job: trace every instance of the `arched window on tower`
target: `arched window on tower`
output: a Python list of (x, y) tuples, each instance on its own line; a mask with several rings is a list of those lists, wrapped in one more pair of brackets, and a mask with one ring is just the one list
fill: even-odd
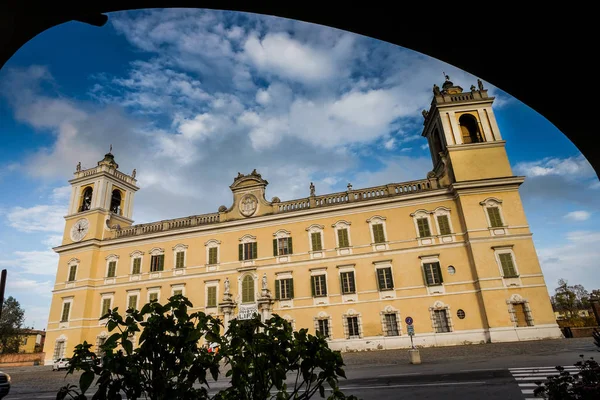
[(120, 209), (121, 201), (121, 193), (118, 189), (114, 189), (112, 193), (110, 209), (111, 212), (117, 214), (121, 215), (121, 207)]
[(93, 190), (92, 187), (88, 187), (84, 190), (83, 194), (82, 201), (79, 212), (89, 210), (91, 207)]
[(479, 143), (484, 141), (481, 133), (477, 119), (473, 116), (469, 114), (463, 114), (459, 119), (459, 124), (460, 124), (463, 142), (464, 144), (473, 143)]
[(431, 151), (435, 162), (438, 160), (439, 154), (442, 150), (442, 146), (440, 138), (439, 130), (435, 129), (432, 134), (431, 137), (431, 143), (430, 141)]

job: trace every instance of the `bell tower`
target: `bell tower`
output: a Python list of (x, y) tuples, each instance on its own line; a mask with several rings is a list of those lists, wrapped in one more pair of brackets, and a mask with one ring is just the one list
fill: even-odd
[(94, 168), (81, 169), (81, 161), (77, 165), (74, 178), (68, 181), (72, 187), (68, 213), (65, 217), (66, 223), (62, 245), (93, 239), (102, 240), (111, 228), (115, 226), (126, 227), (132, 225), (133, 202), (135, 193), (140, 188), (136, 186), (135, 168), (130, 176), (118, 170), (118, 165), (115, 161), (111, 146), (110, 150)]
[(505, 150), (505, 142), (502, 138), (492, 108), (494, 97), (489, 97), (486, 89), (484, 89), (482, 81), (478, 79), (477, 86), (471, 84), (470, 91), (464, 92), (462, 87), (455, 85), (446, 74), (442, 88), (433, 84), (433, 97), (429, 111), (423, 110), (424, 126), (422, 136), (427, 138), (434, 167), (433, 171), (443, 187), (452, 183), (514, 176)]

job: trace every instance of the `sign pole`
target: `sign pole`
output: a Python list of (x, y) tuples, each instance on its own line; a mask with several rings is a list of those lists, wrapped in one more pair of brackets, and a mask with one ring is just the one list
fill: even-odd
[(6, 282), (7, 272), (6, 268), (1, 271), (0, 284), (0, 317), (2, 314), (3, 305), (4, 301), (5, 288)]

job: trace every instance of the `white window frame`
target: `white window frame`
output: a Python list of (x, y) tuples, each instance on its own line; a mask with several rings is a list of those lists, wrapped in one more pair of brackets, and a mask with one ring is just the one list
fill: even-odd
[[(325, 244), (324, 225), (317, 224), (313, 224), (306, 228), (308, 238), (309, 246), (309, 251), (311, 259), (318, 258), (323, 258), (325, 254)], [(320, 233), (321, 243), (321, 250), (314, 250), (312, 242), (312, 233)], [(337, 236), (337, 230), (336, 233)]]
[[(77, 275), (79, 274), (79, 270), (80, 260), (76, 258), (71, 258), (67, 263), (67, 275), (65, 283), (65, 287), (67, 288), (74, 287), (77, 280)], [(76, 266), (76, 271), (74, 280), (72, 281), (69, 280), (70, 273), (72, 266)]]
[[(342, 302), (358, 302), (358, 294), (359, 290), (356, 273), (355, 264), (347, 264), (345, 265), (341, 265), (337, 266), (338, 272), (338, 282), (340, 282), (340, 294), (342, 298)], [(342, 286), (341, 282), (342, 282), (341, 274), (346, 272), (353, 272), (354, 279), (355, 289), (354, 293), (350, 293), (346, 294), (342, 293)], [(329, 287), (328, 289), (328, 295), (329, 293)]]
[(157, 302), (160, 303), (161, 301), (161, 287), (148, 287), (147, 290), (147, 294), (146, 299), (147, 297), (146, 303), (150, 303), (150, 295), (156, 293), (157, 295)]
[[(373, 261), (375, 275), (376, 285), (377, 289), (379, 293), (380, 299), (396, 298), (396, 279), (394, 275), (394, 270), (392, 264), (392, 260), (383, 260), (379, 261)], [(386, 268), (390, 268), (392, 277), (393, 284), (394, 284), (392, 289), (388, 289), (383, 291), (379, 289), (378, 274), (378, 269), (384, 269)]]
[[(331, 226), (334, 228), (334, 232), (337, 254), (339, 256), (352, 254), (352, 247), (353, 249), (351, 234), (351, 230), (350, 228), (351, 222), (344, 220), (338, 220)], [(338, 232), (341, 229), (347, 229), (348, 235), (348, 241), (349, 247), (345, 248), (340, 248)]]
[[(112, 284), (116, 282), (116, 278), (118, 277), (118, 271), (119, 261), (118, 263), (119, 256), (115, 254), (110, 254), (105, 258), (106, 262), (105, 271), (104, 278), (105, 276), (105, 284)], [(115, 276), (113, 277), (108, 277), (109, 264), (114, 261), (115, 263)]]
[(325, 312), (321, 310), (315, 318), (314, 316), (315, 335), (318, 330), (318, 321), (321, 320), (327, 320), (328, 322), (328, 336), (325, 338), (328, 340), (332, 340), (333, 338), (333, 324), (332, 317)]
[(162, 277), (162, 273), (165, 272), (165, 268), (163, 265), (163, 271), (156, 271), (152, 272), (151, 270), (152, 256), (166, 255), (165, 254), (165, 250), (164, 248), (154, 247), (149, 251), (150, 261), (150, 278), (160, 278)]
[[(284, 229), (280, 229), (274, 233), (273, 234), (274, 237), (277, 241), (277, 246), (279, 250), (279, 239), (286, 239), (292, 237), (291, 232)], [(279, 255), (279, 253), (276, 257), (278, 262), (287, 262), (291, 260), (291, 256), (293, 255), (293, 247), (292, 249), (292, 253), (289, 253), (285, 255)]]
[[(431, 324), (434, 335), (443, 334), (450, 334), (455, 331), (450, 306), (446, 304), (439, 300), (430, 307), (429, 306)], [(436, 311), (445, 310), (446, 316), (448, 322), (449, 332), (437, 332), (436, 328), (435, 315)]]
[[(129, 254), (130, 256), (130, 281), (139, 280), (143, 274), (143, 265), (144, 261), (143, 260), (144, 252), (139, 250), (136, 250)], [(138, 274), (133, 274), (134, 261), (136, 258), (140, 258), (140, 273)]]
[[(110, 299), (110, 305), (109, 309), (112, 310), (114, 307), (114, 292), (110, 292), (112, 293), (103, 293), (101, 294), (99, 315), (98, 318), (101, 318), (103, 314), (102, 313), (103, 309), (102, 311), (103, 304), (105, 299)], [(107, 321), (107, 319), (103, 319), (99, 321), (99, 325), (105, 325)]]
[[(479, 203), (482, 207), (487, 224), (487, 228), (492, 236), (507, 235), (508, 233), (508, 225), (505, 218), (502, 205), (502, 200), (494, 197), (489, 197)], [(487, 208), (491, 207), (497, 207), (499, 211), (500, 218), (502, 222), (502, 227), (492, 227)]]
[[(494, 252), (494, 257), (496, 261), (498, 268), (499, 276), (501, 276), (505, 287), (509, 287), (520, 286), (522, 285), (519, 267), (517, 263), (516, 256), (513, 250), (514, 245), (512, 244), (505, 245), (493, 246), (491, 247)], [(500, 258), (500, 254), (511, 254), (513, 264), (515, 269), (516, 277), (505, 277), (504, 272)]]
[(172, 284), (171, 287), (171, 297), (174, 296), (174, 292), (177, 290), (181, 290), (183, 296), (186, 296), (186, 284), (184, 283), (180, 283), (176, 284)]
[[(402, 331), (401, 316), (400, 311), (391, 305), (387, 305), (380, 313), (381, 324), (382, 328), (382, 333), (384, 337), (398, 337), (402, 336)], [(396, 314), (396, 323), (398, 332), (398, 336), (387, 336), (387, 324), (385, 316), (387, 314)]]
[[(387, 230), (386, 221), (386, 217), (379, 215), (375, 215), (366, 220), (369, 226), (369, 231), (371, 239), (371, 244), (374, 252), (375, 251), (389, 250), (389, 238)], [(386, 241), (379, 243), (375, 243), (374, 239), (373, 226), (377, 224), (383, 224), (383, 233)]]
[[(309, 269), (311, 277), (316, 276), (325, 275), (325, 280), (327, 287), (327, 292), (326, 296), (317, 296), (313, 297), (313, 305), (325, 305), (329, 304), (329, 300), (331, 288), (330, 287), (328, 277), (327, 267), (318, 267)], [(312, 277), (311, 280), (312, 285)], [(312, 293), (312, 287), (311, 290)]]
[[(436, 208), (433, 212), (433, 218), (435, 222), (435, 226), (436, 230), (440, 243), (447, 243), (455, 241), (455, 232), (452, 221), (451, 214), (451, 209), (443, 206), (441, 206)], [(439, 216), (443, 216), (447, 216), (449, 226), (450, 230), (450, 234), (442, 235), (441, 232), (438, 219)]]
[[(218, 270), (218, 267), (220, 263), (220, 258), (221, 254), (220, 249), (221, 241), (215, 239), (211, 239), (204, 243), (206, 249), (205, 252), (206, 261), (205, 264), (207, 271), (214, 271)], [(217, 260), (216, 264), (209, 264), (209, 254), (211, 248), (217, 248)]]
[[(204, 306), (205, 310), (209, 310), (210, 315), (211, 314), (216, 314), (218, 308), (219, 300), (219, 293), (220, 279), (213, 279), (215, 280), (210, 280), (204, 281), (205, 285), (204, 294)], [(208, 288), (210, 287), (216, 287), (216, 305), (213, 307), (208, 307)], [(240, 297), (241, 299), (241, 295), (240, 293)]]
[(181, 244), (178, 244), (172, 248), (173, 252), (173, 267), (174, 271), (176, 269), (176, 265), (177, 253), (179, 252), (183, 252), (184, 254), (183, 259), (184, 257), (182, 269), (181, 267), (180, 269), (181, 271), (185, 270), (187, 266), (187, 253), (188, 245), (183, 244), (179, 243)]
[[(344, 330), (344, 336), (346, 340), (358, 339), (362, 339), (364, 335), (364, 330), (363, 330), (361, 314), (357, 312), (353, 309), (349, 309), (346, 313), (343, 314), (343, 323), (342, 323)], [(354, 336), (350, 337), (347, 317), (357, 317), (358, 333), (358, 337)]]
[[(240, 238), (239, 241), (243, 246), (243, 244), (252, 243), (257, 243), (256, 236), (254, 236), (250, 234), (246, 234)], [(256, 259), (242, 259), (241, 263), (243, 267), (248, 266), (252, 266), (256, 263), (255, 262)], [(245, 247), (243, 250), (244, 252), (244, 257), (245, 255)], [(257, 257), (258, 259), (258, 255), (257, 253)]]
[(126, 301), (127, 301), (125, 308), (125, 309), (129, 309), (130, 297), (135, 296), (137, 296), (135, 308), (137, 309), (135, 310), (139, 310), (139, 305), (141, 294), (141, 290), (139, 289), (135, 289), (133, 290), (129, 290), (128, 289), (126, 298), (127, 297)]
[[(440, 273), (442, 273), (442, 264), (439, 258), (439, 253), (434, 255), (427, 255), (419, 256), (421, 263), (421, 271), (424, 271), (424, 264), (433, 263), (437, 262), (440, 266)], [(429, 295), (436, 294), (441, 294), (445, 293), (445, 287), (442, 279), (442, 284), (429, 286), (426, 281), (422, 283), (427, 289)]]
[[(424, 209), (419, 209), (409, 215), (413, 218), (413, 222), (416, 234), (416, 239), (419, 246), (426, 246), (435, 244), (435, 240), (436, 232), (432, 223), (431, 218), (431, 212)], [(427, 237), (420, 237), (419, 233), (418, 224), (417, 220), (421, 218), (426, 218), (428, 223), (431, 236)]]
[[(73, 310), (74, 296), (70, 296), (66, 297), (63, 297), (62, 299), (59, 318), (58, 320), (59, 322), (59, 328), (68, 328), (69, 326), (69, 322), (71, 319), (72, 312)], [(69, 303), (69, 314), (66, 321), (60, 321), (62, 320), (62, 316), (64, 309), (65, 303)]]

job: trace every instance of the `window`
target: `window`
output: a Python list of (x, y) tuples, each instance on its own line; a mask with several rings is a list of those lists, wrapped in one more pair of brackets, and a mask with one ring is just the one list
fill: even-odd
[(466, 315), (464, 311), (465, 310), (460, 309), (458, 310), (457, 311), (457, 315), (459, 319), (464, 319)]
[(434, 314), (434, 325), (436, 333), (440, 333), (451, 332), (447, 313), (447, 309), (437, 309), (433, 310)]
[(117, 189), (113, 190), (111, 198), (110, 211), (113, 213), (121, 215), (121, 200), (122, 198), (121, 191)]
[(312, 296), (315, 297), (322, 297), (327, 296), (327, 290), (326, 277), (325, 273), (320, 275), (315, 275), (311, 276), (311, 280)]
[(373, 233), (374, 243), (381, 243), (385, 242), (385, 237), (384, 233), (383, 224), (379, 223), (372, 225), (372, 229)]
[(71, 304), (71, 302), (64, 302), (63, 305), (61, 317), (60, 322), (68, 322), (69, 320)]
[(163, 271), (164, 269), (164, 254), (161, 254), (157, 255), (153, 255), (151, 256), (151, 260), (150, 271), (152, 272), (156, 272)]
[(502, 219), (501, 219), (499, 207), (495, 206), (493, 207), (488, 207), (487, 210), (488, 215), (491, 227), (501, 227), (503, 226)]
[(276, 299), (280, 299), (284, 300), (291, 299), (295, 296), (294, 295), (293, 278), (289, 278), (285, 279), (280, 279), (276, 280), (275, 291), (276, 291), (275, 295)]
[(515, 320), (517, 327), (523, 327), (530, 326), (525, 308), (525, 304), (523, 303), (515, 303), (517, 304), (513, 304), (515, 319)]
[(184, 266), (184, 257), (185, 253), (183, 251), (180, 251), (176, 252), (175, 268), (183, 268)]
[(448, 215), (438, 215), (437, 218), (439, 229), (439, 234), (442, 235), (447, 235), (451, 234), (451, 231), (449, 223), (449, 219)]
[(351, 317), (346, 317), (347, 327), (347, 337), (350, 338), (358, 338), (360, 337), (358, 316), (349, 316)]
[(511, 315), (511, 319), (516, 327), (521, 327), (534, 326), (534, 323), (530, 307), (528, 301), (522, 297), (518, 294), (513, 294), (509, 300), (507, 300), (509, 311)]
[(338, 240), (338, 247), (341, 248), (345, 248), (350, 247), (349, 239), (348, 228), (342, 228), (337, 230)]
[(425, 281), (428, 286), (441, 285), (443, 281), (441, 270), (439, 262), (433, 262), (429, 263), (423, 263), (423, 270)]
[(116, 261), (110, 261), (108, 265), (107, 276), (108, 277), (115, 277), (116, 275)]
[(342, 272), (340, 273), (341, 285), (342, 294), (347, 294), (354, 293), (356, 292), (354, 275), (354, 271), (350, 271), (346, 272)]
[(79, 210), (80, 212), (90, 210), (91, 208), (93, 191), (92, 187), (87, 186), (89, 187), (86, 187), (83, 193), (82, 200), (82, 202)]
[(208, 250), (208, 264), (216, 264), (218, 263), (217, 258), (218, 260), (218, 248), (216, 247), (210, 247)]
[(149, 295), (149, 302), (158, 301), (159, 295), (158, 297), (158, 292), (150, 292)]
[(207, 289), (206, 297), (207, 295), (207, 300), (206, 307), (217, 307), (217, 287), (215, 286), (207, 286), (206, 291)]
[(54, 360), (58, 360), (62, 358), (63, 358), (64, 354), (65, 346), (65, 341), (63, 340), (57, 340), (55, 343), (53, 358)]
[(462, 135), (463, 144), (479, 143), (484, 141), (481, 132), (479, 128), (479, 123), (477, 119), (473, 115), (469, 114), (464, 114), (459, 117), (459, 123)]
[(273, 239), (273, 248), (274, 256), (279, 256), (291, 254), (293, 253), (292, 244), (292, 237), (286, 237), (284, 238), (279, 238)]
[(428, 219), (427, 217), (423, 217), (421, 218), (417, 218), (417, 224), (419, 233), (419, 237), (430, 237), (431, 235)]
[(255, 301), (255, 284), (253, 276), (247, 274), (242, 281), (242, 303), (250, 303)]
[(177, 289), (173, 290), (173, 296), (183, 295), (183, 290), (181, 289)]
[(503, 275), (506, 278), (516, 277), (518, 276), (513, 260), (512, 253), (499, 253), (498, 256), (501, 264)]
[[(502, 212), (501, 206), (502, 200), (495, 198), (490, 197), (479, 203), (484, 207), (485, 214), (488, 224), (489, 228), (505, 228), (506, 224), (503, 217)], [(494, 234), (506, 234), (505, 229), (495, 229), (491, 232), (497, 232)]]
[(376, 268), (377, 275), (378, 287), (380, 291), (387, 290), (393, 290), (394, 287), (392, 275), (392, 267), (386, 267), (384, 268)]
[(335, 230), (335, 236), (337, 255), (345, 255), (352, 253), (351, 245), (352, 247), (350, 227), (351, 222), (344, 220), (340, 220), (331, 225)]
[(77, 265), (75, 264), (69, 267), (68, 281), (71, 282), (75, 281), (76, 279)]
[(101, 314), (100, 316), (101, 318), (107, 314), (111, 311), (111, 305), (112, 299), (110, 298), (103, 298), (102, 301), (101, 310)]
[(326, 338), (330, 338), (330, 334), (329, 319), (318, 319), (317, 322), (317, 331), (324, 335)]
[(138, 295), (130, 295), (128, 299), (128, 309), (136, 310), (137, 308)]
[(133, 259), (132, 274), (136, 275), (141, 273), (141, 261), (142, 261), (141, 257), (137, 257)]
[(396, 313), (387, 313), (384, 315), (385, 321), (385, 336), (399, 336), (399, 333), (397, 317)]
[(311, 235), (311, 241), (312, 251), (318, 251), (322, 250), (323, 246), (322, 245), (322, 239), (321, 232), (312, 232)]
[(258, 258), (257, 257), (257, 243), (255, 242), (248, 242), (244, 243), (240, 243), (239, 246), (239, 261), (249, 260)]

